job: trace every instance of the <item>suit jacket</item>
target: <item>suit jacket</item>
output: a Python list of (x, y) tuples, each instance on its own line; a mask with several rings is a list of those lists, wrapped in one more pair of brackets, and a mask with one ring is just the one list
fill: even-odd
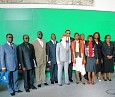
[(47, 42), (46, 47), (46, 49), (48, 57), (48, 61), (51, 61), (51, 64), (56, 64), (56, 52), (57, 40), (55, 45), (54, 43), (53, 45), (52, 41), (48, 41), (50, 42)]
[(66, 48), (63, 47), (62, 42), (58, 43), (57, 42), (56, 53), (56, 60), (60, 62), (60, 61), (63, 62), (69, 62), (70, 61), (71, 63), (71, 52), (70, 47), (68, 43), (66, 43)]
[(35, 57), (35, 53), (33, 45), (29, 43), (27, 43), (28, 44), (28, 48), (26, 44), (26, 43), (22, 43), (22, 45), (21, 43), (18, 47), (18, 54), (19, 62), (23, 68), (27, 68), (25, 69), (29, 70), (34, 68), (34, 63), (33, 59), (36, 60)]
[(1, 46), (1, 53), (0, 51), (1, 55), (1, 64), (2, 68), (5, 68), (9, 71), (14, 71), (19, 68), (18, 67), (17, 53), (17, 47), (14, 43), (13, 45), (13, 49), (7, 44), (9, 43), (5, 43), (5, 44)]
[[(75, 38), (70, 37), (70, 42), (72, 42), (74, 39)], [(71, 44), (72, 43), (70, 43), (70, 44)]]
[(103, 46), (102, 41), (99, 41), (98, 44), (95, 42), (94, 42), (96, 45), (98, 55), (97, 53), (98, 56), (98, 59), (102, 59), (103, 58), (102, 51), (102, 44)]
[(108, 46), (106, 42), (104, 42), (102, 47), (102, 51), (104, 58), (107, 58), (107, 55), (113, 55), (111, 56), (115, 57), (115, 47), (113, 43), (111, 42), (110, 41), (110, 46)]
[(35, 51), (36, 60), (37, 62), (37, 66), (40, 66), (42, 64), (46, 65), (46, 43), (42, 38), (43, 43), (43, 47), (41, 46), (38, 40), (39, 39), (35, 39), (32, 43), (34, 47)]

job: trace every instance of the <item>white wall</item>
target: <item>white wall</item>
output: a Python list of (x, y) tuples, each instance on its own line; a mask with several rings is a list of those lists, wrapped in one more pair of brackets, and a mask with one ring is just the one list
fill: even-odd
[(72, 5), (58, 5), (44, 4), (0, 4), (0, 8), (53, 8), (68, 9), (79, 9), (90, 10), (94, 10), (109, 11), (114, 11), (115, 13), (115, 0), (94, 0), (94, 5), (92, 6), (86, 6)]

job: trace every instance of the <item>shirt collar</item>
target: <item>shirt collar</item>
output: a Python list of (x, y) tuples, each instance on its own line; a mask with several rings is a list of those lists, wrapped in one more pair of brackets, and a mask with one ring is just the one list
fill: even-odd
[(53, 44), (55, 42), (56, 44), (56, 39), (55, 41), (53, 40), (51, 40)]
[(74, 40), (78, 43), (79, 43), (79, 40)]
[(10, 45), (12, 44), (13, 46), (13, 43), (9, 43), (7, 40), (7, 44)]
[(42, 39), (37, 38), (38, 41), (41, 41)]

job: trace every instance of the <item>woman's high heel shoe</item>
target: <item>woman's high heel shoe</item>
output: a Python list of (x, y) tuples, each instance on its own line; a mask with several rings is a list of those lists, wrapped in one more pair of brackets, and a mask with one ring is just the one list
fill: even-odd
[(88, 79), (87, 84), (90, 84), (90, 81)]
[(94, 81), (92, 81), (92, 85), (94, 85)]

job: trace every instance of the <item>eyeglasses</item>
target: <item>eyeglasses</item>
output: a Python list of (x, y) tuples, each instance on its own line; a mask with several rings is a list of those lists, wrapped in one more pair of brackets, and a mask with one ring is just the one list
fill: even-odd
[(40, 32), (39, 35), (42, 35)]
[(66, 33), (69, 34), (71, 33)]
[(14, 38), (12, 37), (7, 37), (10, 38)]
[(27, 37), (25, 38), (23, 39), (30, 39)]

